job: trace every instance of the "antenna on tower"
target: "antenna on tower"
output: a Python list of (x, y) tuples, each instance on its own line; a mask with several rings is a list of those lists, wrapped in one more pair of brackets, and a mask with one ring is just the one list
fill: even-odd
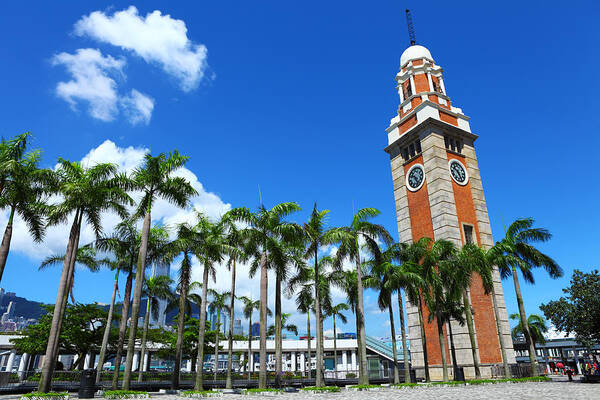
[(413, 25), (411, 13), (409, 9), (406, 9), (405, 12), (406, 12), (406, 16), (408, 31), (409, 35), (410, 43), (411, 46), (416, 44), (416, 41), (414, 27)]

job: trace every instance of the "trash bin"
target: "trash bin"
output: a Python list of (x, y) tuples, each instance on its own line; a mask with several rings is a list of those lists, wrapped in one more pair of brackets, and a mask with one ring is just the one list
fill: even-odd
[(81, 399), (85, 399), (94, 398), (95, 388), (96, 369), (87, 369), (82, 371), (79, 390), (78, 391), (78, 397)]
[(454, 369), (454, 381), (465, 381), (464, 368), (465, 367), (458, 367)]
[(417, 383), (416, 374), (416, 370), (412, 369), (410, 369), (410, 379), (411, 383)]

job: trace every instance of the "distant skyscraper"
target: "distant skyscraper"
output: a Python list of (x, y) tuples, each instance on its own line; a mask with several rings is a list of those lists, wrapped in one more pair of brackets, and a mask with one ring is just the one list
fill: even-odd
[(254, 338), (254, 336), (259, 336), (260, 334), (260, 324), (258, 323), (253, 323), (251, 327), (251, 334)]
[(233, 325), (233, 334), (236, 335), (243, 335), (242, 325), (241, 324), (241, 320), (239, 319), (235, 319)]
[[(158, 317), (156, 321), (150, 313), (150, 325), (157, 327), (164, 327), (166, 324), (166, 309), (169, 303), (165, 300), (159, 300), (159, 310)], [(161, 264), (154, 264), (152, 270), (152, 276), (170, 276), (170, 265), (168, 264), (165, 265)]]

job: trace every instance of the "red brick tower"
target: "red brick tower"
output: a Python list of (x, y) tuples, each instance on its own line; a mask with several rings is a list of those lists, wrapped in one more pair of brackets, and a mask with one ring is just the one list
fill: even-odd
[[(461, 109), (453, 106), (445, 88), (442, 68), (435, 63), (428, 49), (418, 45), (412, 45), (401, 55), (400, 70), (396, 77), (400, 103), (397, 116), (392, 119), (387, 131), (389, 145), (384, 150), (390, 155), (400, 242), (412, 242), (424, 237), (449, 240), (460, 246), (473, 241), (486, 249), (494, 245), (474, 145), (477, 136), (471, 132), (468, 117), (463, 114)], [(475, 278), (469, 293), (473, 309), (478, 352), (484, 377), (491, 375), (491, 366), (502, 363), (500, 348), (491, 296), (484, 294), (480, 278)], [(452, 328), (458, 364), (464, 367), (466, 378), (474, 377), (473, 360), (467, 328), (452, 322)], [(435, 321), (427, 323), (429, 312), (424, 310), (429, 365), (432, 379), (441, 378), (441, 353)], [(408, 303), (407, 310), (412, 362), (422, 377), (424, 362), (416, 307)], [(497, 303), (500, 310), (500, 323), (509, 364), (515, 362), (501, 282), (497, 271), (494, 277)], [(447, 357), (449, 367), (452, 361), (449, 351)]]

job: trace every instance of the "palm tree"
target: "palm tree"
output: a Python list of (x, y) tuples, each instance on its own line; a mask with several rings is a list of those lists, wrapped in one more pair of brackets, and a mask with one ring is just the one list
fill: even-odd
[(124, 218), (126, 214), (125, 204), (132, 204), (132, 200), (125, 191), (129, 183), (127, 178), (122, 175), (117, 175), (117, 166), (105, 163), (86, 168), (79, 163), (58, 159), (59, 166), (55, 173), (55, 182), (52, 189), (59, 197), (58, 202), (50, 207), (48, 218), (49, 225), (53, 225), (66, 222), (70, 215), (74, 214), (64, 261), (47, 346), (42, 368), (42, 375), (38, 389), (42, 392), (49, 392), (58, 350), (58, 344), (68, 293), (72, 279), (82, 222), (84, 218), (92, 228), (98, 238), (102, 234), (101, 214), (106, 211), (112, 211)]
[[(392, 346), (394, 362), (394, 383), (399, 384), (399, 372), (396, 342), (396, 335), (393, 310), (392, 305), (392, 294), (397, 290), (399, 291), (398, 281), (402, 279), (410, 279), (407, 275), (412, 273), (401, 270), (399, 265), (394, 264), (395, 261), (400, 260), (402, 245), (394, 243), (381, 253), (379, 260), (374, 259), (366, 263), (370, 268), (370, 273), (368, 277), (364, 279), (364, 284), (366, 288), (378, 289), (379, 293), (377, 302), (381, 311), (388, 309), (390, 324), (390, 331), (392, 339)], [(400, 303), (400, 310), (402, 313), (402, 308)], [(403, 314), (399, 317), (403, 320)], [(402, 351), (407, 351), (404, 347)]]
[[(494, 292), (492, 273), (492, 268), (486, 259), (485, 252), (479, 247), (471, 242), (463, 246), (456, 256), (455, 263), (452, 269), (453, 273), (453, 281), (457, 288), (460, 288), (462, 300), (462, 307), (469, 335), (476, 378), (481, 379), (480, 362), (475, 335), (472, 311), (468, 293), (473, 277), (478, 275), (484, 289), (484, 293), (487, 295)], [(502, 335), (499, 336), (502, 353), (503, 361), (505, 365), (505, 373), (510, 374), (510, 373), (503, 348)], [(494, 311), (496, 311), (495, 302), (494, 300)]]
[[(253, 300), (245, 296), (239, 298), (244, 304), (243, 310), (244, 316), (248, 321), (248, 366), (247, 370), (248, 374), (248, 380), (252, 379), (251, 378), (251, 372), (253, 372), (254, 366), (252, 359), (252, 316), (254, 311), (260, 311), (260, 300)], [(268, 316), (272, 315), (271, 309), (267, 309)]]
[(158, 317), (160, 306), (160, 300), (167, 301), (174, 297), (170, 286), (173, 284), (173, 280), (167, 276), (151, 276), (145, 280), (144, 288), (142, 293), (146, 296), (147, 300), (146, 312), (145, 312), (143, 332), (139, 362), (138, 372), (138, 382), (142, 382), (144, 367), (148, 331), (149, 327), (150, 315), (156, 320)]
[(381, 213), (373, 208), (363, 208), (355, 214), (349, 226), (345, 227), (336, 228), (331, 231), (330, 238), (332, 242), (340, 242), (336, 257), (336, 265), (341, 266), (343, 260), (348, 259), (356, 264), (357, 280), (357, 304), (356, 313), (358, 330), (357, 334), (360, 357), (360, 365), (359, 384), (368, 384), (369, 380), (366, 353), (366, 337), (364, 321), (363, 289), (360, 250), (359, 242), (364, 241), (364, 245), (377, 259), (379, 250), (377, 243), (377, 239), (387, 244), (392, 244), (392, 237), (382, 225), (375, 224), (369, 221)]
[(349, 310), (350, 307), (345, 303), (340, 303), (331, 307), (327, 311), (327, 316), (331, 316), (333, 320), (334, 347), (334, 372), (337, 379), (337, 364), (338, 366), (337, 359), (338, 359), (337, 354), (337, 339), (336, 320), (336, 316), (343, 324), (347, 323), (347, 319), (343, 312)]
[[(78, 248), (75, 261), (76, 264), (84, 267), (91, 272), (98, 272), (102, 265), (108, 265), (109, 261), (105, 259), (101, 259), (97, 258), (97, 251), (90, 245), (86, 245)], [(40, 265), (39, 270), (44, 270), (51, 266), (61, 263), (64, 263), (65, 258), (65, 254), (60, 255), (55, 255), (45, 258)], [(74, 279), (74, 271), (70, 286), (68, 289), (72, 303), (75, 304), (74, 293), (73, 295)]]
[(317, 328), (318, 326), (316, 337), (317, 341), (316, 352), (316, 367), (317, 371), (316, 378), (316, 386), (320, 387), (324, 386), (323, 367), (323, 345), (321, 305), (319, 291), (320, 287), (319, 280), (320, 276), (319, 269), (319, 260), (318, 253), (321, 246), (331, 244), (332, 240), (330, 230), (325, 230), (326, 217), (330, 210), (326, 210), (318, 211), (316, 201), (309, 219), (303, 226), (306, 243), (305, 258), (308, 259), (313, 258), (314, 262), (314, 268), (315, 312), (315, 317)]
[(448, 288), (448, 276), (450, 275), (447, 271), (452, 268), (452, 262), (457, 250), (456, 246), (452, 242), (441, 239), (432, 243), (428, 250), (425, 254), (421, 263), (423, 273), (422, 277), (428, 287), (422, 294), (428, 309), (430, 310), (429, 321), (436, 320), (441, 357), (443, 374), (443, 379), (445, 382), (449, 379), (446, 355), (446, 343), (444, 336), (443, 328), (445, 322), (443, 312), (445, 304), (445, 295)]
[(249, 248), (256, 249), (253, 253), (260, 254), (260, 300), (261, 304), (260, 315), (260, 355), (259, 388), (266, 388), (267, 380), (266, 360), (267, 356), (266, 346), (268, 279), (267, 271), (268, 267), (268, 255), (279, 247), (279, 243), (297, 237), (300, 231), (300, 227), (285, 221), (285, 217), (294, 212), (301, 210), (297, 203), (290, 202), (278, 204), (269, 210), (261, 204), (257, 212), (253, 213), (246, 208), (238, 208), (231, 211), (231, 215), (234, 220), (245, 223), (249, 226), (243, 230), (243, 234), (249, 242)]
[(184, 177), (173, 176), (176, 171), (184, 166), (189, 157), (181, 156), (176, 150), (169, 154), (162, 153), (155, 157), (150, 154), (146, 155), (143, 165), (135, 169), (132, 175), (133, 186), (135, 190), (142, 192), (142, 197), (138, 205), (135, 216), (143, 218), (141, 241), (138, 255), (130, 325), (129, 338), (127, 345), (127, 354), (122, 386), (123, 390), (129, 390), (135, 349), (135, 342), (142, 291), (150, 231), (152, 205), (157, 199), (161, 198), (182, 208), (188, 205), (190, 198), (198, 193)]
[[(281, 320), (282, 330), (285, 330), (294, 334), (294, 335), (298, 335), (298, 329), (296, 325), (287, 322), (289, 318), (290, 318), (292, 314), (290, 313), (282, 313), (281, 316)], [(267, 336), (271, 336), (275, 335), (276, 329), (275, 325), (270, 325), (267, 331)]]
[(2, 174), (2, 194), (0, 198), (0, 209), (8, 208), (9, 216), (0, 247), (0, 281), (1, 281), (8, 256), (12, 237), (14, 215), (20, 215), (34, 240), (39, 243), (43, 238), (45, 228), (44, 217), (46, 210), (46, 206), (43, 196), (47, 187), (51, 183), (52, 173), (47, 170), (37, 169), (40, 158), (40, 152), (36, 150), (14, 161), (9, 169), (9, 174)]
[(519, 269), (525, 281), (534, 284), (535, 280), (531, 269), (538, 267), (543, 267), (553, 279), (561, 277), (563, 272), (560, 266), (549, 256), (543, 253), (531, 244), (537, 242), (547, 242), (552, 236), (548, 230), (541, 228), (533, 228), (534, 220), (529, 218), (515, 220), (508, 228), (503, 239), (495, 244), (489, 252), (492, 263), (497, 266), (502, 278), (506, 278), (512, 275), (513, 278), (523, 333), (529, 345), (529, 354), (533, 377), (539, 375), (537, 368), (537, 362), (535, 349), (528, 324), (517, 272)]
[[(539, 315), (535, 314), (530, 314), (527, 319), (529, 330), (533, 344), (534, 349), (536, 343), (544, 344), (546, 341), (544, 334), (548, 331), (548, 326), (547, 326), (545, 318)], [(523, 326), (520, 320), (520, 314), (514, 313), (509, 316), (511, 320), (519, 321), (517, 325), (512, 329), (511, 334), (514, 339), (520, 335), (524, 335), (524, 331)], [(548, 369), (547, 362), (548, 364), (547, 357), (545, 357), (546, 367)]]
[[(296, 304), (298, 311), (302, 313), (307, 315), (307, 360), (308, 364), (307, 375), (310, 379), (311, 375), (312, 366), (311, 353), (311, 336), (310, 317), (310, 313), (314, 308), (314, 302), (313, 291), (311, 285), (304, 285), (298, 292), (296, 299)], [(302, 368), (306, 367), (303, 364)]]
[[(196, 244), (194, 240), (195, 234), (194, 228), (186, 223), (178, 225), (176, 239), (167, 245), (165, 251), (168, 262), (182, 253), (183, 255), (179, 270), (179, 275), (178, 290), (179, 296), (172, 300), (177, 302), (179, 312), (177, 318), (177, 333), (175, 359), (173, 374), (172, 373), (171, 390), (179, 389), (179, 382), (182, 358), (183, 338), (185, 327), (185, 320), (186, 314), (191, 314), (191, 304), (189, 304), (188, 296), (191, 289), (191, 270), (192, 266), (191, 259)], [(198, 287), (201, 284), (197, 283)]]
[[(118, 342), (114, 362), (114, 370), (112, 380), (112, 390), (117, 389), (124, 342), (127, 327), (127, 323), (131, 301), (131, 295), (135, 271), (134, 267), (136, 263), (137, 256), (140, 240), (140, 236), (133, 221), (129, 219), (125, 219), (116, 226), (112, 235), (107, 237), (101, 238), (96, 241), (96, 246), (98, 250), (112, 253), (116, 259), (121, 264), (121, 268), (127, 276), (123, 298), (119, 328)], [(97, 383), (101, 372), (104, 358), (102, 356), (97, 367)], [(107, 347), (104, 345), (104, 352)]]
[(193, 236), (194, 244), (193, 248), (194, 254), (203, 266), (202, 297), (202, 303), (200, 309), (200, 320), (198, 338), (198, 354), (197, 361), (198, 371), (195, 382), (194, 390), (203, 390), (203, 375), (204, 349), (206, 322), (206, 310), (209, 286), (209, 274), (215, 282), (216, 273), (215, 268), (215, 263), (221, 263), (225, 256), (233, 254), (236, 250), (229, 245), (225, 233), (226, 229), (225, 224), (221, 221), (212, 224), (208, 219), (200, 213), (197, 213), (197, 223), (194, 227), (194, 234)]
[(452, 279), (445, 281), (446, 285), (445, 290), (442, 296), (442, 301), (440, 305), (437, 318), (441, 321), (442, 324), (447, 326), (448, 330), (448, 335), (450, 342), (450, 348), (453, 366), (454, 380), (457, 380), (458, 372), (458, 367), (452, 329), (452, 321), (456, 321), (460, 326), (464, 326), (466, 322), (464, 306), (461, 302), (461, 288), (457, 285), (450, 284), (452, 283)]
[(230, 322), (228, 336), (228, 360), (227, 364), (226, 389), (232, 389), (232, 372), (233, 350), (233, 323), (235, 316), (236, 282), (236, 265), (237, 261), (243, 261), (247, 260), (246, 241), (237, 226), (230, 213), (226, 213), (222, 219), (227, 229), (226, 238), (227, 242), (236, 252), (230, 255), (227, 264), (228, 269), (231, 271), (231, 292), (229, 308), (230, 313), (229, 318)]
[(120, 271), (123, 266), (122, 260), (109, 260), (108, 265), (111, 270), (115, 271), (115, 277), (110, 305), (105, 328), (104, 327), (104, 332), (98, 360), (96, 379), (96, 384), (98, 384), (100, 380), (105, 358), (105, 356), (111, 329), (114, 311), (115, 302), (118, 291), (118, 284)]
[[(416, 305), (418, 312), (418, 318), (420, 330), (420, 336), (423, 353), (425, 381), (430, 382), (428, 354), (423, 312), (423, 293), (429, 292), (428, 282), (431, 271), (423, 262), (426, 254), (429, 250), (432, 240), (429, 238), (424, 237), (413, 243), (404, 247), (402, 254), (403, 268), (418, 275), (419, 279), (412, 282), (408, 282), (404, 287), (405, 293), (411, 304)], [(399, 304), (402, 302), (399, 297)]]
[[(410, 365), (409, 365), (407, 340), (402, 291), (406, 291), (412, 288), (422, 287), (424, 283), (418, 273), (410, 263), (403, 263), (411, 258), (411, 245), (404, 243), (398, 243), (391, 246), (389, 250), (391, 258), (390, 271), (387, 284), (392, 291), (396, 291), (397, 295), (401, 333), (404, 369), (404, 379), (405, 383), (411, 383), (410, 372)], [(397, 262), (403, 262), (398, 265)]]
[(27, 148), (30, 135), (29, 131), (25, 133), (18, 135), (13, 138), (8, 140), (2, 139), (0, 141), (0, 197), (3, 195), (6, 181), (14, 171), (14, 170), (19, 168), (19, 164)]
[(229, 306), (226, 304), (231, 296), (231, 292), (226, 292), (220, 293), (213, 289), (210, 289), (208, 294), (212, 297), (212, 301), (210, 303), (208, 308), (210, 313), (217, 316), (215, 331), (216, 336), (215, 339), (215, 350), (214, 373), (214, 380), (217, 381), (218, 367), (219, 336), (220, 332), (220, 316), (223, 311), (229, 311)]

